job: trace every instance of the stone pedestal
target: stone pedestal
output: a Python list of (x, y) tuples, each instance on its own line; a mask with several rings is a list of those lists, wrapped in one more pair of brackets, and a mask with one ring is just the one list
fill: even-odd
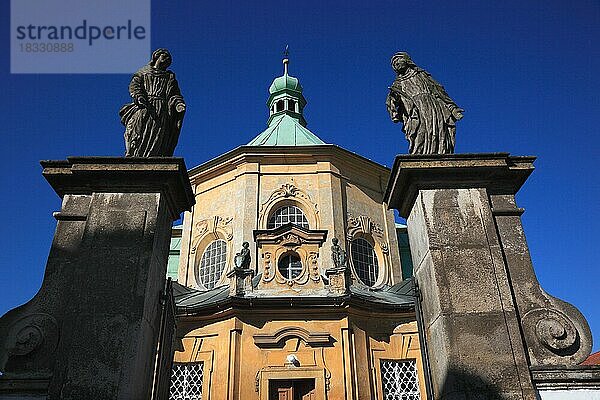
[(41, 289), (28, 303), (10, 311), (0, 319), (0, 369), (5, 373), (0, 379), (0, 398), (11, 398), (15, 395), (55, 399), (149, 399), (152, 388), (160, 315), (160, 293), (164, 286), (172, 220), (193, 206), (194, 200), (185, 165), (181, 158), (144, 158), (69, 157), (67, 161), (42, 161), (43, 175), (62, 199), (62, 209), (54, 215), (58, 222)]
[(328, 288), (330, 292), (336, 295), (342, 296), (348, 294), (351, 282), (351, 274), (347, 266), (343, 265), (345, 266), (340, 267), (336, 267), (330, 268), (325, 271), (325, 274), (329, 280)]
[(234, 267), (227, 275), (230, 280), (230, 296), (242, 296), (252, 295), (253, 289), (252, 280), (254, 276), (254, 271), (248, 268), (244, 268)]
[(571, 365), (581, 362), (591, 351), (591, 335), (585, 319), (574, 307), (545, 293), (535, 278), (520, 220), (523, 210), (516, 207), (514, 196), (533, 170), (534, 157), (512, 157), (505, 153), (431, 156), (421, 155), (400, 156), (396, 158), (385, 199), (391, 208), (396, 208), (407, 221), (415, 277), (422, 293), (421, 303), (434, 399), (498, 398), (535, 400), (536, 396), (529, 367), (540, 364)]

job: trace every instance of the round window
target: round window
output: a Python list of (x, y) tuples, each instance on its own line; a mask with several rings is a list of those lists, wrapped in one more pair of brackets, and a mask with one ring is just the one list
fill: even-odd
[(368, 286), (373, 286), (377, 280), (378, 276), (378, 266), (377, 257), (372, 244), (363, 238), (357, 238), (351, 241), (351, 255), (354, 268), (356, 273), (361, 281)]
[(299, 276), (302, 271), (302, 264), (298, 255), (294, 253), (289, 253), (280, 258), (278, 265), (278, 269), (282, 276), (287, 279), (291, 280)]
[(203, 252), (198, 270), (198, 280), (208, 289), (213, 289), (221, 277), (225, 267), (226, 261), (226, 244), (225, 240), (220, 239), (210, 243)]
[(270, 229), (274, 229), (289, 223), (308, 229), (309, 225), (306, 217), (302, 210), (299, 207), (292, 205), (288, 206), (284, 206), (276, 210), (271, 216), (268, 221), (267, 228)]

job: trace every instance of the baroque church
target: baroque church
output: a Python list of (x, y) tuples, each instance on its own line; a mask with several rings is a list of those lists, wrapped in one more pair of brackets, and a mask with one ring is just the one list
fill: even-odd
[[(267, 128), (246, 144), (188, 170), (183, 159), (172, 157), (78, 157), (42, 161), (42, 174), (62, 201), (42, 286), (31, 300), (0, 317), (0, 399), (91, 399), (214, 400), (237, 399), (284, 400), (426, 400), (600, 400), (600, 367), (591, 356), (592, 335), (584, 316), (574, 306), (544, 292), (536, 278), (515, 196), (533, 171), (535, 157), (495, 153), (458, 154), (448, 153), (397, 155), (392, 170), (338, 146), (325, 143), (307, 127), (304, 111), (307, 104), (300, 81), (288, 73), (289, 59), (283, 59), (284, 71), (269, 87)], [(423, 69), (414, 69), (406, 79), (421, 74), (419, 83), (434, 82)], [(406, 226), (396, 223), (393, 208), (407, 221)], [(171, 227), (185, 209), (183, 224)], [(434, 93), (415, 93), (432, 101)], [(407, 61), (406, 52), (392, 57)]]
[[(173, 278), (176, 309), (176, 342), (170, 393), (170, 399), (211, 399), (253, 398), (271, 400), (366, 398), (415, 400), (425, 398), (426, 379), (423, 366), (415, 308), (415, 295), (406, 226), (398, 224), (383, 199), (390, 173), (388, 168), (336, 145), (325, 143), (307, 127), (304, 112), (307, 103), (299, 80), (288, 74), (289, 60), (285, 58), (283, 76), (276, 77), (269, 88), (267, 128), (246, 144), (191, 169), (189, 174), (197, 206), (183, 216), (183, 224), (173, 228), (167, 276)], [(244, 242), (249, 243), (250, 267), (244, 272), (235, 266), (236, 254), (243, 249)]]

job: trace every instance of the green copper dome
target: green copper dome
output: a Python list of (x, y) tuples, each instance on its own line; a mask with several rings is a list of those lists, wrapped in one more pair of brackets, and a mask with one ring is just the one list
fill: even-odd
[(267, 104), (270, 111), (266, 129), (247, 144), (250, 146), (294, 146), (326, 144), (308, 129), (306, 127), (307, 123), (303, 115), (304, 108), (307, 102), (302, 93), (303, 89), (298, 79), (289, 75), (288, 70), (289, 59), (286, 56), (283, 61), (284, 67), (284, 74), (274, 79), (269, 89), (270, 94)]
[(290, 76), (287, 73), (282, 76), (275, 78), (270, 87), (269, 88), (269, 93), (272, 94), (286, 89), (294, 91), (301, 93), (303, 89), (297, 78)]

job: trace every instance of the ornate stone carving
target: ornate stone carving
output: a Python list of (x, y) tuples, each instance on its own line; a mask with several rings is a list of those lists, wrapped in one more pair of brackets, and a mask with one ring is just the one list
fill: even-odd
[[(319, 213), (317, 204), (313, 202), (309, 195), (305, 192), (297, 187), (292, 182), (284, 184), (278, 189), (271, 193), (267, 201), (262, 204), (259, 213), (259, 220), (263, 223), (260, 225), (264, 225), (267, 218), (267, 213), (272, 205), (280, 201), (280, 200), (289, 198), (294, 199), (303, 204), (307, 207), (312, 210), (316, 217)], [(308, 215), (306, 216), (310, 218), (312, 216)]]
[(233, 221), (233, 217), (227, 217), (215, 216), (211, 218), (200, 220), (195, 224), (193, 233), (194, 237), (193, 241), (193, 245), (190, 252), (195, 253), (198, 245), (202, 238), (203, 238), (208, 234), (212, 234), (216, 240), (221, 237), (230, 242), (233, 238), (233, 230), (231, 222)]
[(280, 244), (284, 246), (294, 247), (304, 243), (304, 240), (300, 237), (292, 233), (289, 233), (284, 236), (278, 240), (278, 244)]
[[(25, 316), (15, 321), (9, 328), (4, 347), (6, 351), (3, 355), (3, 359), (0, 359), (0, 369), (6, 372), (8, 376), (15, 373), (26, 373), (30, 375), (42, 374), (46, 371), (50, 371), (50, 362), (54, 358), (54, 354), (59, 338), (57, 320), (49, 314), (41, 313), (33, 313)], [(30, 365), (35, 365), (36, 369), (32, 370)]]
[(272, 256), (270, 252), (264, 252), (262, 255), (264, 260), (263, 263), (264, 263), (263, 280), (263, 281), (268, 282), (274, 279), (275, 273), (272, 268)]
[[(301, 285), (305, 284), (310, 280), (318, 283), (321, 279), (318, 266), (318, 252), (312, 251), (307, 253), (301, 249), (295, 248), (293, 250), (298, 253), (301, 259), (303, 268), (301, 273), (296, 277), (292, 279), (288, 279), (280, 274), (275, 268), (272, 261), (272, 254), (269, 252), (263, 252), (263, 260), (264, 270), (262, 278), (262, 282), (269, 282), (274, 280), (276, 283), (285, 284), (289, 286), (293, 286), (297, 284)], [(286, 253), (279, 251), (277, 258)]]
[(122, 123), (125, 127), (125, 134), (126, 156), (131, 157), (172, 156), (178, 140), (186, 106), (182, 96), (174, 73), (167, 69), (172, 61), (171, 55), (167, 49), (158, 49), (153, 52), (150, 62), (145, 66), (139, 69), (132, 77), (129, 89), (133, 102), (123, 106), (119, 113)]
[[(319, 249), (326, 240), (327, 231), (321, 230), (306, 230), (294, 225), (287, 225), (274, 229), (258, 230), (254, 232), (256, 242), (262, 258), (262, 276), (259, 289), (267, 288), (276, 290), (277, 284), (289, 286), (309, 284), (312, 290), (323, 285), (318, 263)], [(280, 273), (278, 269), (278, 261), (290, 253), (295, 253), (302, 264), (302, 271), (295, 278), (289, 279)]]
[(529, 343), (540, 343), (549, 353), (544, 356), (544, 352), (534, 346), (530, 346), (530, 353), (533, 353), (536, 360), (543, 360), (542, 364), (547, 364), (555, 356), (561, 359), (565, 357), (570, 358), (576, 355), (580, 348), (580, 340), (579, 331), (570, 318), (556, 309), (542, 308), (536, 308), (527, 312), (522, 318), (522, 322), (525, 334)]
[(319, 271), (318, 264), (318, 252), (312, 251), (313, 252), (309, 252), (308, 258), (309, 266), (309, 273), (310, 277), (313, 281), (318, 282), (321, 278)]
[(358, 233), (370, 234), (377, 242), (381, 248), (381, 251), (385, 254), (387, 254), (389, 250), (389, 246), (385, 238), (385, 233), (383, 229), (380, 225), (373, 222), (370, 217), (363, 215), (356, 217), (349, 213), (348, 212), (347, 231), (347, 237), (349, 241), (355, 238)]

